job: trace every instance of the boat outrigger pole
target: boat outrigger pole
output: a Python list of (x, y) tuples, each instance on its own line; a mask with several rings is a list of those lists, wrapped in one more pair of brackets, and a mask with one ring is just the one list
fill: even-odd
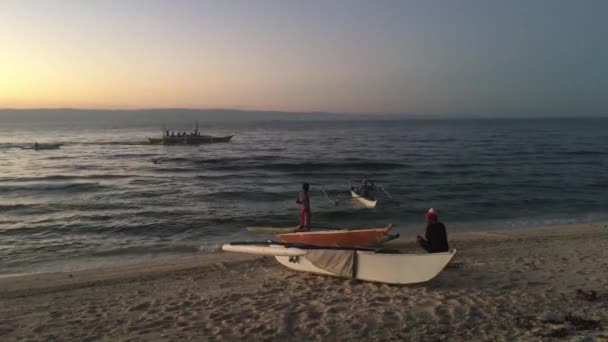
[(380, 189), (386, 196), (397, 204), (399, 205), (400, 202), (394, 199), (391, 194), (387, 191), (380, 185), (379, 187), (378, 185), (378, 189)]
[(339, 203), (335, 201), (330, 198), (327, 193), (323, 187), (320, 188), (321, 191), (324, 195), (327, 200), (331, 203), (335, 205), (336, 205)]

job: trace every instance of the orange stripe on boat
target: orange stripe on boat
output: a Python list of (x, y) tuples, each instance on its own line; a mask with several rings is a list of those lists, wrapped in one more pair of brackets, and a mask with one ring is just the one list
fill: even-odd
[(307, 244), (311, 245), (327, 247), (362, 247), (374, 244), (380, 243), (385, 240), (385, 236), (392, 228), (392, 224), (382, 228), (351, 230), (323, 231), (304, 232), (283, 234), (277, 234), (277, 236), (282, 242), (289, 243)]

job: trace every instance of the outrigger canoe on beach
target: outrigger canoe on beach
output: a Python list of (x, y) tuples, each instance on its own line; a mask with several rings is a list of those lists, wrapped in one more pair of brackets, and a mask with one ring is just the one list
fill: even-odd
[(445, 267), (456, 253), (455, 248), (452, 252), (421, 254), (402, 254), (392, 250), (355, 249), (343, 248), (322, 248), (308, 245), (284, 244), (269, 242), (240, 243), (236, 242), (222, 245), (222, 251), (272, 256), (280, 263), (293, 270), (338, 277), (351, 278), (367, 281), (394, 284), (410, 284), (428, 281), (438, 275)]
[(343, 230), (329, 230), (305, 232), (299, 232), (280, 234), (276, 234), (277, 238), (286, 243), (303, 244), (326, 247), (363, 247), (386, 242), (398, 237), (400, 235), (389, 235), (388, 233), (392, 228), (392, 223), (387, 226), (382, 228)]

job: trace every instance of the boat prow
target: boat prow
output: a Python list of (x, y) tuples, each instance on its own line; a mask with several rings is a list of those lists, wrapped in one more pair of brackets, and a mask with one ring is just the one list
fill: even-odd
[(351, 194), (352, 198), (362, 205), (367, 208), (375, 208), (377, 204), (377, 199), (372, 199), (363, 197), (358, 194), (351, 188)]

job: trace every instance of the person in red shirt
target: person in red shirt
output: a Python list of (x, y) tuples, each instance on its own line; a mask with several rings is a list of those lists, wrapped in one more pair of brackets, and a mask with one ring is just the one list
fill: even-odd
[(310, 201), (309, 194), (309, 183), (302, 183), (302, 191), (298, 195), (296, 202), (298, 204), (300, 204), (300, 222), (299, 231), (310, 231), (311, 219)]

